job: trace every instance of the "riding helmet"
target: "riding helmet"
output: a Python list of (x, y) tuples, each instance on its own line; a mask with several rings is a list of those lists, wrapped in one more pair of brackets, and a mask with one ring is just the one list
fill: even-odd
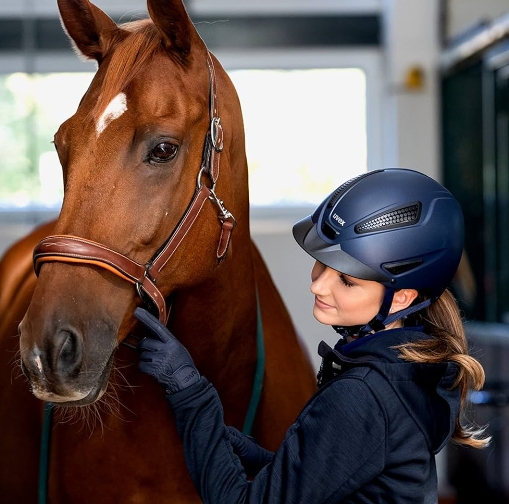
[(357, 278), (376, 281), (395, 290), (406, 288), (416, 289), (433, 301), (446, 289), (457, 270), (463, 249), (464, 229), (463, 215), (459, 204), (449, 191), (433, 179), (415, 170), (393, 168), (367, 172), (349, 180), (340, 186), (321, 203), (313, 214), (297, 222), (293, 228), (293, 235), (300, 246), (312, 257), (335, 270)]

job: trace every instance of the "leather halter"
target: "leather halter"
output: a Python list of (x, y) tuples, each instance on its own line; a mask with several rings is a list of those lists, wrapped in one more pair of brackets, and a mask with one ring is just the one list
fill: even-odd
[[(179, 223), (159, 250), (145, 265), (140, 264), (124, 255), (101, 244), (87, 239), (69, 235), (52, 235), (40, 241), (34, 250), (33, 257), (35, 274), (38, 275), (43, 262), (62, 262), (94, 265), (106, 269), (136, 286), (139, 295), (144, 301), (147, 295), (158, 309), (159, 320), (166, 324), (168, 317), (165, 298), (156, 286), (157, 278), (193, 225), (206, 201), (211, 200), (219, 209), (218, 217), (221, 227), (219, 242), (216, 253), (219, 263), (225, 257), (236, 221), (232, 214), (227, 210), (214, 191), (219, 174), (220, 153), (223, 149), (223, 131), (218, 114), (214, 63), (209, 52), (207, 52), (207, 65), (209, 73), (210, 130), (206, 133), (202, 162), (197, 178), (197, 187), (194, 195)], [(206, 174), (209, 180), (208, 186), (202, 180)]]

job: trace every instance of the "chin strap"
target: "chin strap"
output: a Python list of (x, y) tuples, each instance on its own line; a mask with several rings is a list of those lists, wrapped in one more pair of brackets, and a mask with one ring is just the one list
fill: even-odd
[(335, 376), (342, 369), (337, 365), (339, 361), (337, 357), (341, 347), (347, 343), (349, 337), (358, 338), (383, 330), (388, 325), (396, 321), (407, 317), (411, 314), (419, 311), (430, 305), (434, 301), (431, 299), (427, 299), (417, 304), (389, 315), (390, 306), (391, 306), (395, 290), (389, 287), (385, 291), (383, 300), (378, 314), (366, 325), (348, 326), (332, 326), (335, 331), (340, 335), (340, 337), (333, 349), (323, 341), (319, 345), (318, 353), (322, 358), (322, 362), (317, 377), (319, 388)]
[(398, 320), (406, 318), (411, 314), (419, 311), (427, 307), (432, 303), (432, 299), (427, 299), (415, 305), (410, 306), (404, 309), (389, 315), (390, 309), (395, 291), (392, 287), (387, 287), (384, 296), (380, 309), (377, 315), (366, 325), (348, 326), (332, 326), (335, 331), (341, 336), (335, 346), (336, 349), (347, 343), (349, 337), (360, 338), (368, 334), (375, 333), (384, 329), (388, 325)]

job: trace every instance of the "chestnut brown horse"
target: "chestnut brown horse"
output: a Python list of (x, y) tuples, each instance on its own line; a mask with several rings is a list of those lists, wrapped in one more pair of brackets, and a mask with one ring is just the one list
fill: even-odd
[[(314, 372), (267, 269), (250, 236), (247, 174), (242, 117), (236, 92), (224, 70), (199, 37), (180, 0), (148, 0), (150, 19), (119, 25), (87, 0), (58, 0), (64, 27), (80, 54), (99, 63), (97, 73), (73, 116), (61, 125), (54, 139), (63, 170), (65, 194), (59, 218), (13, 246), (1, 264), (0, 299), (0, 498), (3, 502), (21, 504), (45, 501), (52, 504), (200, 502), (186, 469), (181, 445), (161, 386), (138, 370), (138, 353), (125, 344), (139, 329), (133, 317), (134, 308), (142, 303), (150, 306), (189, 349), (200, 371), (214, 383), (223, 401), (226, 423), (242, 428), (250, 411), (250, 402), (260, 369), (264, 370), (261, 394), (251, 434), (263, 445), (274, 450), (315, 388)], [(41, 450), (48, 455), (47, 474), (39, 471), (43, 404), (56, 404), (50, 440)], [(38, 279), (30, 272), (32, 248), (36, 245), (34, 257)], [(29, 382), (22, 377), (17, 360)]]

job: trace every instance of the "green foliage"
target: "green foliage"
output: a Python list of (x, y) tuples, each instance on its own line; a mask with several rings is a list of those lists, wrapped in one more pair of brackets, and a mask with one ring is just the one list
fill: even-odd
[(52, 142), (54, 134), (61, 122), (74, 112), (91, 79), (91, 74), (86, 73), (62, 74), (29, 74), (16, 73), (0, 75), (0, 207), (24, 206), (34, 204), (58, 206), (63, 193), (60, 170)]

